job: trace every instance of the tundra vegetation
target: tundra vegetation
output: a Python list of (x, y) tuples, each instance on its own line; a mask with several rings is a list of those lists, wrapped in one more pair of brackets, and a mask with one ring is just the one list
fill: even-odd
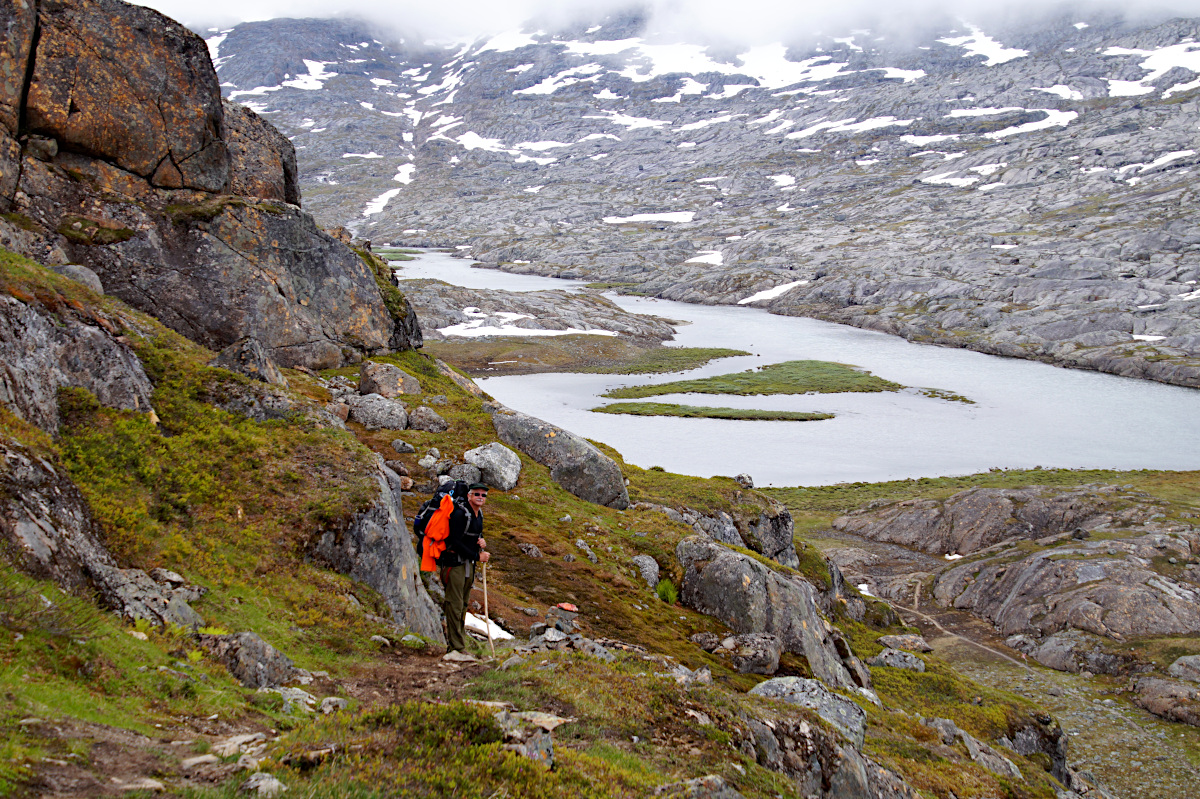
[[(113, 318), (153, 379), (157, 425), (145, 414), (109, 409), (78, 388), (60, 392), (61, 433), (54, 439), (0, 410), (0, 432), (67, 472), (87, 496), (107, 543), (125, 566), (178, 570), (209, 593), (193, 603), (210, 633), (252, 629), (322, 680), (322, 691), (349, 700), (344, 711), (315, 717), (275, 694), (249, 691), (233, 680), (188, 630), (123, 622), (84, 596), (72, 596), (17, 571), (8, 552), (0, 569), (0, 689), (7, 700), (0, 721), (0, 793), (25, 796), (52, 761), (104, 775), (113, 766), (96, 748), (122, 731), (146, 736), (150, 773), (194, 796), (227, 796), (242, 781), (230, 757), (221, 757), (211, 785), (189, 777), (178, 757), (202, 751), (218, 730), (273, 730), (260, 764), (301, 796), (463, 795), (642, 796), (657, 785), (706, 774), (720, 774), (746, 796), (796, 796), (795, 783), (759, 765), (743, 746), (746, 713), (765, 713), (765, 701), (742, 693), (760, 680), (688, 641), (695, 632), (728, 633), (719, 622), (671, 602), (682, 575), (673, 552), (692, 529), (643, 504), (622, 512), (584, 502), (555, 485), (546, 469), (522, 454), (521, 485), (489, 499), (491, 612), (520, 638), (535, 620), (521, 610), (574, 602), (587, 635), (643, 647), (608, 664), (580, 654), (552, 653), (524, 667), (471, 671), (435, 681), (439, 662), (427, 646), (383, 648), (374, 636), (397, 639), (381, 599), (367, 587), (320, 567), (307, 556), (314, 536), (339, 529), (370, 503), (373, 452), (420, 472), (417, 460), (433, 446), (448, 454), (479, 446), (495, 436), (480, 398), (466, 392), (426, 355), (411, 351), (383, 358), (420, 379), (424, 396), (444, 395), (439, 411), (451, 424), (446, 433), (403, 431), (416, 453), (396, 455), (393, 431), (320, 429), (304, 412), (261, 423), (217, 407), (255, 385), (238, 375), (205, 365), (214, 355), (110, 297), (101, 297), (20, 257), (0, 258), (0, 291), (19, 299)], [(930, 795), (1053, 797), (1055, 783), (1039, 760), (1012, 754), (1025, 779), (1018, 785), (955, 755), (935, 753), (918, 718), (941, 715), (986, 741), (1039, 712), (1028, 700), (969, 681), (934, 656), (924, 674), (875, 669), (881, 708), (856, 697), (869, 718), (865, 753)], [(602, 446), (622, 466), (634, 502), (691, 508), (709, 514), (765, 507), (767, 498), (726, 478), (701, 479), (636, 467)], [(555, 733), (557, 767), (550, 771), (503, 748), (493, 710), (468, 703), (479, 698), (573, 718)], [(999, 474), (938, 481), (781, 492), (809, 528), (864, 499), (1026, 478)], [(889, 613), (870, 613), (873, 624), (839, 620), (853, 651), (864, 659), (880, 651), (879, 634), (904, 631)], [(296, 407), (329, 399), (324, 379), (354, 373), (349, 367), (320, 375), (286, 369)], [(830, 575), (820, 554), (799, 537), (800, 573), (825, 588)], [(663, 677), (674, 663), (712, 670), (712, 685), (686, 687)], [(664, 570), (656, 592), (628, 564), (638, 554), (652, 556)], [(810, 675), (804, 657), (784, 655), (779, 674)], [(773, 716), (824, 723), (804, 709), (771, 705)], [(598, 557), (567, 560), (581, 538)], [(1055, 472), (1064, 484), (1093, 476)], [(536, 545), (543, 558), (525, 556), (522, 544)], [(410, 515), (421, 497), (404, 497)]]

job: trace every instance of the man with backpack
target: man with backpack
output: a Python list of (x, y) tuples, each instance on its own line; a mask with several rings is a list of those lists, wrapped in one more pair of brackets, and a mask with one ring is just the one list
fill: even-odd
[(460, 481), (453, 481), (452, 485), (443, 485), (433, 499), (423, 505), (414, 522), (422, 547), (422, 571), (432, 571), (436, 565), (445, 593), (443, 608), (446, 620), (448, 653), (464, 650), (466, 644), (465, 629), (465, 616), (476, 569), (476, 563), (486, 563), (490, 558), (483, 535), (482, 508), (486, 501), (488, 486), (482, 482), (466, 486)]

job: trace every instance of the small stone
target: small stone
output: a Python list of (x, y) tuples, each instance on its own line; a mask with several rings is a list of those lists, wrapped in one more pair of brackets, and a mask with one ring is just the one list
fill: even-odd
[(420, 637), (409, 632), (400, 639), (400, 643), (405, 646), (416, 648), (424, 647), (425, 643)]
[(408, 426), (413, 429), (434, 433), (444, 432), (450, 427), (447, 421), (430, 408), (422, 405), (410, 412), (408, 416)]
[(539, 611), (535, 608), (531, 607), (526, 607), (521, 609), (522, 613), (528, 616), (532, 617), (536, 617), (539, 615)]
[(243, 792), (255, 793), (259, 796), (268, 799), (278, 796), (288, 789), (276, 776), (263, 772), (257, 772), (249, 777), (238, 789)]
[(509, 670), (525, 663), (525, 659), (517, 655), (513, 655), (503, 662), (500, 667), (501, 670)]
[(117, 786), (120, 791), (149, 791), (160, 792), (165, 790), (165, 785), (160, 781), (149, 778), (141, 778), (130, 781), (121, 783)]
[(427, 401), (431, 405), (445, 406), (448, 402), (446, 395), (434, 395), (429, 397)]
[(735, 476), (734, 480), (742, 489), (751, 489), (755, 486), (752, 477), (748, 474), (742, 473)]
[(415, 447), (401, 439), (394, 439), (391, 443), (392, 448), (399, 454), (408, 454), (416, 452)]
[(381, 646), (386, 648), (391, 646), (392, 642), (384, 636), (380, 635), (372, 635), (369, 640), (380, 645)]
[(559, 522), (568, 523), (572, 522), (572, 518), (569, 514), (565, 515), (558, 520)]
[(442, 656), (442, 660), (448, 662), (457, 662), (461, 663), (478, 662), (477, 658), (469, 653), (461, 651), (451, 651)]
[(203, 765), (219, 763), (220, 759), (216, 755), (210, 754), (205, 754), (185, 759), (180, 763), (180, 767), (185, 770), (189, 770), (198, 766)]
[(572, 553), (568, 553), (562, 556), (565, 562), (572, 562), (576, 560), (576, 558)]
[(528, 557), (539, 558), (543, 557), (543, 555), (536, 545), (524, 542), (517, 545), (519, 550)]
[(319, 709), (322, 714), (330, 714), (348, 707), (348, 700), (340, 697), (324, 697), (319, 705)]

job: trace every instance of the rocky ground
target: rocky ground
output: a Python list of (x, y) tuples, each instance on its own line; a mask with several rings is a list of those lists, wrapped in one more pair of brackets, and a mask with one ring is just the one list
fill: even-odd
[(754, 301), (776, 313), (814, 316), (937, 343), (1186, 385), (1200, 385), (1197, 352), (1200, 264), (1192, 216), (1197, 72), (1187, 48), (1197, 33), (1194, 19), (1150, 23), (1089, 14), (978, 28), (935, 23), (910, 46), (864, 31), (781, 47), (731, 54), (641, 39), (643, 20), (633, 17), (600, 18), (595, 25), (547, 33), (514, 33), (446, 49), (394, 41), (352, 23), (278, 20), (209, 33), (225, 94), (265, 114), (295, 142), (306, 204), (325, 224), (344, 224), (377, 241), (463, 247), (463, 255), (510, 270), (615, 283), (647, 294), (692, 302), (733, 303), (778, 288)]

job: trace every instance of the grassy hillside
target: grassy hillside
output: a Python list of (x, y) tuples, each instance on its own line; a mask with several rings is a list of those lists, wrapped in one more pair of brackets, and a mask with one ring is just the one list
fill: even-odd
[[(579, 605), (583, 634), (629, 644), (613, 665), (583, 655), (548, 654), (511, 669), (444, 665), (430, 647), (383, 645), (371, 636), (398, 639), (380, 599), (369, 588), (313, 564), (306, 554), (314, 535), (339, 529), (374, 500), (370, 453), (404, 461), (417, 475), (417, 460), (432, 446), (453, 457), (496, 438), (480, 400), (464, 391), (418, 351), (386, 357), (422, 381), (424, 396), (445, 395), (446, 433), (320, 429), (303, 410), (329, 401), (325, 385), (308, 373), (287, 372), (297, 412), (278, 421), (254, 422), (215, 406), (259, 389), (242, 377), (204, 365), (213, 355), (146, 317), (18, 258), (0, 258), (0, 290), (25, 301), (104, 319), (135, 348), (153, 382), (157, 425), (146, 415), (106, 408), (81, 389), (61, 392), (62, 434), (54, 440), (0, 409), (0, 435), (30, 447), (72, 476), (87, 498), (111, 549), (123, 566), (171, 568), (209, 591), (193, 604), (211, 632), (253, 630), (318, 677), (306, 691), (348, 699), (348, 708), (328, 716), (301, 711), (276, 694), (244, 689), (184, 630), (125, 624), (84, 596), (71, 596), (16, 571), (7, 552), (0, 566), (0, 796), (35, 795), (61, 783), (111, 785), (135, 771), (187, 796), (232, 796), (245, 777), (235, 755), (221, 754), (202, 766), (182, 765), (231, 734), (261, 732), (266, 738), (259, 765), (289, 786), (289, 796), (644, 796), (656, 785), (710, 773), (721, 774), (747, 797), (798, 796), (794, 783), (759, 766), (745, 745), (747, 713), (820, 722), (808, 712), (764, 702), (742, 693), (762, 677), (740, 674), (687, 640), (698, 631), (727, 632), (713, 619), (659, 600), (629, 564), (635, 554), (650, 554), (676, 584), (680, 577), (674, 546), (692, 530), (649, 508), (618, 511), (583, 502), (553, 484), (547, 469), (524, 456), (520, 485), (489, 497), (486, 534), (495, 556), (488, 575), (490, 612), (521, 639), (545, 609), (564, 600)], [(870, 717), (866, 752), (931, 796), (1054, 797), (1043, 763), (1012, 754), (1025, 776), (1023, 784), (1003, 780), (970, 762), (963, 751), (932, 748), (933, 733), (915, 719), (936, 714), (989, 741), (1038, 711), (1023, 699), (972, 683), (933, 657), (925, 674), (875, 669), (882, 708), (859, 700)], [(633, 500), (711, 512), (756, 513), (768, 500), (726, 478), (700, 479), (622, 464)], [(557, 766), (552, 772), (503, 748), (493, 709), (467, 700), (500, 701), (573, 719), (555, 732)], [(919, 494), (926, 486), (889, 484), (782, 493), (804, 528), (865, 497)], [(879, 629), (846, 621), (840, 624), (860, 657), (877, 653)], [(664, 677), (676, 665), (711, 668), (714, 684), (688, 689)], [(829, 577), (816, 550), (798, 540), (803, 574), (821, 586)], [(808, 675), (805, 659), (788, 655), (780, 674)], [(418, 452), (398, 457), (390, 443), (400, 436)], [(599, 558), (593, 565), (573, 542), (581, 538)], [(523, 555), (521, 543), (535, 544), (545, 557)], [(409, 516), (422, 497), (404, 498)]]

